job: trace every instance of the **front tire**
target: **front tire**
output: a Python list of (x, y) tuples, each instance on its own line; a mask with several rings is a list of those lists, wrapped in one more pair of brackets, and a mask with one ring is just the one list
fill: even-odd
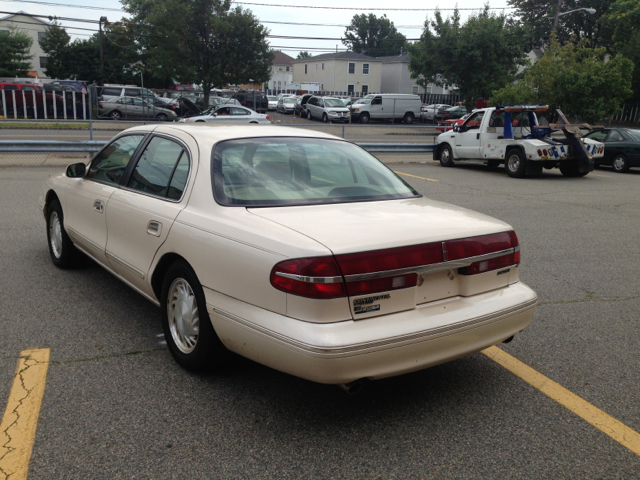
[(611, 164), (614, 171), (618, 173), (626, 173), (629, 169), (629, 164), (627, 158), (623, 155), (616, 155), (613, 159)]
[(159, 113), (156, 118), (160, 121), (165, 121), (167, 119), (167, 115), (163, 113)]
[(451, 167), (454, 165), (453, 158), (452, 149), (448, 144), (444, 144), (441, 148), (440, 153), (440, 162), (441, 166), (446, 167)]
[(203, 290), (193, 269), (186, 262), (180, 261), (175, 263), (168, 269), (163, 282), (161, 298), (162, 320), (163, 329), (168, 348), (177, 363), (188, 370), (197, 371), (207, 370), (220, 361), (226, 352), (225, 348), (215, 332), (207, 312)]
[(328, 115), (325, 113), (323, 113), (322, 120), (324, 123), (328, 123), (329, 119), (328, 121)]
[(521, 178), (525, 176), (526, 162), (525, 158), (523, 154), (519, 149), (513, 149), (508, 151), (506, 155), (505, 166), (508, 175), (513, 178)]
[(370, 115), (369, 114), (365, 112), (360, 115), (360, 122), (364, 124), (366, 124), (368, 123), (370, 119)]
[(47, 210), (47, 237), (50, 255), (55, 266), (64, 269), (72, 268), (77, 265), (79, 253), (68, 236), (64, 228), (64, 219), (62, 209), (58, 199), (54, 199), (49, 204)]

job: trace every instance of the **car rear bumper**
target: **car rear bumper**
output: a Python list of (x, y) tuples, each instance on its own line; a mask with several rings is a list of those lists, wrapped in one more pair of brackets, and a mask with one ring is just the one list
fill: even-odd
[(305, 322), (264, 310), (209, 290), (206, 290), (208, 309), (214, 328), (227, 348), (241, 355), (281, 371), (316, 382), (330, 384), (348, 383), (363, 378), (377, 379), (412, 372), (462, 357), (499, 343), (528, 327), (536, 310), (537, 296), (530, 288), (520, 282), (502, 289), (470, 297), (456, 297), (418, 306), (414, 310), (360, 320), (324, 324)]

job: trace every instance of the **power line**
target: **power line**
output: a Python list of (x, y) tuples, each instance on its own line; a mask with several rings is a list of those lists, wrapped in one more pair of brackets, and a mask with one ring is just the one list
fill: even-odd
[(21, 3), (27, 3), (41, 5), (63, 7), (68, 7), (86, 9), (95, 10), (112, 11), (123, 12), (123, 10), (121, 9), (107, 8), (83, 5), (75, 5), (56, 3), (36, 1), (34, 0), (1, 0), (3, 1)]
[[(347, 10), (370, 11), (437, 11), (435, 10), (444, 11), (451, 11), (456, 10), (461, 11), (484, 10), (485, 7), (471, 8), (390, 8), (346, 7), (313, 6), (307, 5), (292, 5), (272, 4), (232, 1), (231, 3), (246, 5), (292, 8), (321, 9), (336, 10)], [(488, 10), (499, 10), (514, 9), (517, 7), (492, 7)]]

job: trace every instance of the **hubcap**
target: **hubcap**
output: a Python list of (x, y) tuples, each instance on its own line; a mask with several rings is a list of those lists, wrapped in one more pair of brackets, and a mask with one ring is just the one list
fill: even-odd
[(620, 157), (616, 157), (613, 162), (613, 165), (614, 169), (618, 170), (622, 170), (624, 167), (624, 160)]
[(441, 158), (444, 163), (446, 163), (448, 162), (450, 157), (449, 155), (449, 151), (448, 149), (444, 149), (441, 153)]
[(199, 313), (196, 299), (193, 291), (188, 282), (182, 278), (176, 278), (170, 285), (167, 308), (167, 312), (170, 330), (173, 340), (181, 352), (188, 354), (192, 352), (195, 348), (197, 343), (199, 331)]
[(50, 242), (51, 248), (53, 253), (56, 258), (60, 258), (62, 251), (62, 228), (59, 216), (55, 211), (51, 213), (49, 225)]
[(520, 159), (517, 155), (513, 155), (509, 157), (508, 164), (509, 169), (513, 172), (517, 172), (520, 167)]

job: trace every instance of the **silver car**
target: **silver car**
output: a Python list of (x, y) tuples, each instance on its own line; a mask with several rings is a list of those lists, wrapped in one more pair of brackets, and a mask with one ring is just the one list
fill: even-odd
[(287, 113), (294, 114), (295, 105), (297, 101), (297, 97), (282, 97), (278, 102), (276, 109), (278, 113), (289, 114)]
[(143, 120), (155, 119), (156, 120), (173, 120), (178, 117), (171, 105), (153, 101), (156, 99), (144, 99), (140, 97), (133, 97), (123, 96), (107, 101), (100, 101), (98, 104), (98, 116), (110, 118), (114, 120), (119, 120), (123, 119), (132, 120), (138, 119)]
[(310, 98), (306, 105), (307, 117), (308, 119), (317, 118), (326, 123), (330, 121), (339, 121), (348, 122), (350, 117), (350, 110), (344, 106), (341, 100), (337, 98), (323, 97), (314, 96)]
[(242, 123), (265, 124), (271, 124), (268, 115), (258, 113), (245, 107), (233, 105), (232, 106), (220, 105), (222, 106), (213, 107), (207, 110), (200, 115), (188, 118), (181, 118), (178, 122), (219, 122)]

